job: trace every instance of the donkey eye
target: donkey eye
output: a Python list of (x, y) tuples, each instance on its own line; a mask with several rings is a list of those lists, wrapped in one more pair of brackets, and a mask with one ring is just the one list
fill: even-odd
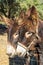
[(16, 32), (15, 35), (18, 35)]
[(28, 34), (31, 32), (26, 32)]
[(17, 35), (19, 34), (14, 34)]
[(27, 32), (27, 34), (30, 34), (30, 32)]
[(30, 32), (26, 32), (25, 35), (26, 38), (28, 38), (33, 34)]
[(27, 34), (31, 34), (33, 32), (26, 32)]

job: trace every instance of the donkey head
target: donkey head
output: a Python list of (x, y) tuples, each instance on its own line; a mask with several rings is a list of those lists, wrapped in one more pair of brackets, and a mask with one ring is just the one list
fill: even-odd
[[(32, 9), (31, 7), (25, 15), (24, 17), (24, 13), (22, 17), (23, 17), (21, 24), (22, 23), (21, 25), (20, 23), (20, 27), (17, 23), (15, 23), (9, 28), (8, 35), (8, 40), (9, 42), (7, 46), (7, 54), (11, 57), (12, 57), (17, 54), (19, 54), (19, 55), (23, 52), (25, 52), (24, 48), (19, 46), (18, 47), (18, 42), (22, 43), (20, 44), (26, 43), (27, 43), (26, 40), (28, 37), (30, 40), (31, 37), (33, 32), (36, 31), (37, 21), (37, 13), (35, 7), (32, 7)], [(27, 46), (25, 44), (23, 45)], [(29, 12), (29, 17), (28, 15)], [(28, 33), (29, 31), (30, 33)], [(26, 17), (26, 15), (27, 15), (27, 16)], [(19, 22), (18, 21), (18, 23), (19, 23)], [(20, 51), (19, 52), (19, 50), (20, 50)], [(22, 50), (23, 50), (23, 51), (22, 52)], [(31, 32), (32, 32), (32, 33), (31, 33)]]

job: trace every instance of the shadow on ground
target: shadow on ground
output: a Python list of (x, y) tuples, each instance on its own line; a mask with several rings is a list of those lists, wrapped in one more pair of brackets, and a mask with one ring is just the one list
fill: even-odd
[(9, 58), (9, 65), (22, 65), (26, 64), (26, 59), (16, 56), (13, 58)]
[(0, 24), (0, 35), (4, 35), (2, 34), (6, 33), (7, 28), (6, 25)]

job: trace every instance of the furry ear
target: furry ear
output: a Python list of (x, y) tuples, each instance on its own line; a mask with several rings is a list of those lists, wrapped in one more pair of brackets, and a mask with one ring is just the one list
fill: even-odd
[(37, 19), (37, 12), (35, 7), (33, 6), (32, 5), (30, 15), (33, 19)]
[(25, 12), (23, 11), (20, 12), (20, 16), (23, 20), (24, 18)]
[(35, 7), (33, 5), (31, 8), (30, 17), (33, 21), (33, 24), (36, 25), (38, 18), (37, 12)]
[(28, 10), (26, 13), (26, 17), (29, 19), (34, 20), (36, 21), (38, 17), (37, 14), (37, 12), (35, 6), (33, 6), (29, 9)]

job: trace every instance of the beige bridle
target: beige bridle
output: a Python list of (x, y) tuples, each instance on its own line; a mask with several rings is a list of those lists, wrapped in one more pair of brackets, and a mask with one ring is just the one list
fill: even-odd
[[(11, 45), (14, 51), (14, 53), (10, 56), (12, 57), (13, 55), (13, 58), (16, 54), (17, 55), (21, 57), (24, 57), (26, 54), (26, 52), (29, 56), (29, 52), (28, 52), (32, 46), (33, 45), (34, 47), (35, 43), (36, 45), (37, 39), (36, 37), (35, 40), (34, 38), (28, 47), (27, 47), (18, 41), (16, 45), (17, 45), (15, 49), (14, 44)], [(29, 34), (27, 37), (27, 33), (26, 32), (26, 37), (27, 39), (29, 35), (30, 36), (33, 34)], [(36, 33), (35, 36), (38, 37), (39, 40), (40, 38)], [(17, 37), (18, 37), (18, 36), (17, 35)]]
[[(17, 47), (18, 45), (26, 50), (25, 51), (23, 54), (19, 55), (20, 56), (24, 57), (26, 53), (29, 55), (29, 51), (28, 53), (29, 49), (33, 46), (32, 45), (34, 46), (37, 42), (39, 39), (40, 41), (41, 40), (39, 36), (36, 34), (35, 34), (37, 38), (33, 39), (33, 40), (28, 47), (27, 47), (22, 44), (18, 42), (18, 43)], [(36, 39), (38, 38), (38, 40)]]

